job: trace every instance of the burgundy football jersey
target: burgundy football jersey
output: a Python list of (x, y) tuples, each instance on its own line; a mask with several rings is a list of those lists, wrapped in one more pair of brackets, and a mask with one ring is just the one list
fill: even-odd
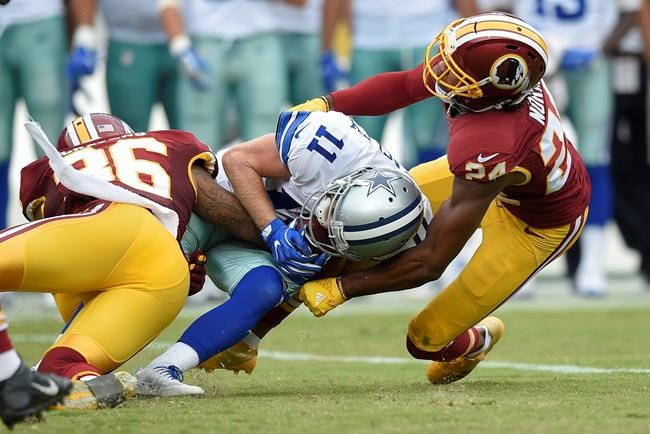
[[(198, 160), (212, 175), (216, 176), (216, 158), (209, 148), (190, 133), (176, 130), (165, 130), (117, 137), (94, 141), (61, 153), (67, 163), (78, 170), (90, 172), (95, 176), (153, 201), (174, 212), (178, 217), (177, 239), (182, 237), (196, 201), (196, 192), (191, 177), (191, 166)], [(43, 157), (22, 169), (21, 176), (20, 198), (25, 216), (29, 219), (47, 217), (80, 212), (97, 202), (97, 198), (81, 195), (69, 190), (59, 183), (49, 165), (47, 157)]]
[(479, 182), (488, 182), (509, 172), (518, 171), (526, 176), (524, 184), (508, 187), (498, 196), (502, 203), (511, 213), (532, 227), (546, 228), (560, 226), (574, 222), (585, 210), (589, 202), (591, 186), (585, 166), (577, 151), (565, 136), (557, 110), (545, 86), (541, 83), (530, 94), (523, 105), (514, 111), (492, 110), (481, 113), (467, 113), (449, 119), (450, 139), (448, 150), (448, 160), (452, 173), (459, 178)]

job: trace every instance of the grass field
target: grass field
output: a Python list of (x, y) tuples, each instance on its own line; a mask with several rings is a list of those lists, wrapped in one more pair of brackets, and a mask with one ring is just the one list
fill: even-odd
[[(204, 398), (136, 398), (113, 410), (90, 412), (50, 412), (42, 424), (15, 426), (16, 433), (423, 433), (650, 433), (650, 367), (648, 343), (650, 297), (643, 293), (638, 299), (601, 302), (514, 303), (499, 313), (506, 323), (506, 335), (489, 357), (467, 379), (448, 386), (431, 386), (424, 376), (426, 364), (409, 358), (404, 348), (404, 335), (409, 318), (423, 302), (364, 306), (360, 303), (344, 307), (331, 316), (316, 320), (303, 311), (291, 317), (263, 341), (261, 360), (252, 376), (236, 376), (226, 371), (209, 374), (201, 371), (187, 373), (186, 381), (204, 386), (207, 393)], [(30, 362), (36, 361), (59, 326), (53, 313), (26, 320), (30, 313), (10, 314), (12, 335), (20, 352)], [(144, 365), (166, 345), (172, 342), (197, 313), (196, 309), (185, 313), (153, 344), (124, 366), (128, 371)]]

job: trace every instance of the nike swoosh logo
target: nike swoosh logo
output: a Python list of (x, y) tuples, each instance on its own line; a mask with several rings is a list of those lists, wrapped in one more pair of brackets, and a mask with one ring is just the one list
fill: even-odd
[(542, 236), (532, 231), (529, 226), (526, 226), (524, 230), (525, 233), (539, 238), (543, 238)]
[(59, 389), (53, 381), (49, 378), (45, 378), (49, 384), (46, 386), (33, 382), (31, 383), (32, 387), (36, 389), (42, 393), (48, 396), (55, 396), (59, 393)]
[(499, 155), (499, 153), (495, 153), (491, 155), (489, 155), (485, 157), (482, 156), (482, 153), (478, 155), (477, 161), (480, 163), (484, 163), (492, 159), (498, 155)]
[(308, 123), (304, 125), (297, 130), (294, 136), (295, 139), (298, 139), (300, 134), (301, 134), (303, 130), (309, 126), (309, 123)]

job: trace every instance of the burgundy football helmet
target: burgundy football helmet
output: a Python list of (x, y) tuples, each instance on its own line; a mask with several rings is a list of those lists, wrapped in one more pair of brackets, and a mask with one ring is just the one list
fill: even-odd
[(548, 59), (548, 49), (546, 43), (538, 31), (521, 19), (508, 14), (492, 12), (454, 21), (442, 31), (428, 47), (425, 54), (423, 78), (426, 88), (445, 102), (478, 112), (505, 107), (518, 104), (542, 78), (546, 70)]
[(67, 124), (61, 133), (57, 142), (57, 150), (62, 151), (67, 150), (96, 140), (109, 138), (129, 134), (134, 134), (133, 130), (127, 123), (112, 115), (103, 113), (91, 113), (77, 118)]

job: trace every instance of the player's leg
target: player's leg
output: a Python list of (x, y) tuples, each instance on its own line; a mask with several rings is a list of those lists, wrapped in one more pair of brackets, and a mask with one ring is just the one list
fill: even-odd
[(288, 98), (291, 105), (297, 105), (317, 95), (322, 95), (324, 92), (321, 79), (319, 63), (320, 47), (320, 40), (316, 34), (289, 33), (281, 34), (283, 50), (287, 67)]
[[(255, 325), (270, 309), (279, 304), (286, 295), (286, 285), (279, 271), (274, 267), (272, 258), (269, 253), (242, 242), (229, 242), (220, 245), (206, 253), (208, 260), (206, 267), (208, 274), (218, 287), (225, 289), (231, 294), (227, 301), (206, 313), (193, 322), (174, 345), (137, 374), (140, 382), (140, 393), (146, 394), (163, 395), (192, 394), (202, 393), (201, 389), (183, 384), (181, 373), (197, 366), (224, 350), (241, 341)], [(251, 341), (249, 337), (246, 341), (251, 348), (256, 348), (258, 342)]]
[[(45, 132), (52, 140), (58, 136), (64, 123), (65, 97), (65, 57), (66, 49), (64, 21), (62, 17), (55, 17), (21, 26), (22, 34), (19, 48), (23, 54), (20, 59), (20, 84), (21, 92), (24, 97), (30, 116), (40, 123)], [(38, 155), (43, 155), (39, 146), (34, 147)]]
[(180, 76), (176, 62), (169, 52), (169, 50), (166, 44), (156, 45), (156, 66), (158, 77), (158, 100), (161, 102), (171, 129), (179, 129), (180, 127), (178, 100), (178, 85)]
[(579, 293), (586, 296), (603, 296), (606, 292), (606, 280), (604, 258), (602, 253), (605, 249), (605, 227), (611, 218), (613, 210), (612, 199), (612, 186), (610, 168), (610, 151), (611, 129), (613, 122), (613, 98), (608, 61), (603, 60), (597, 62), (586, 71), (568, 71), (564, 73), (567, 80), (570, 97), (568, 113), (575, 126), (579, 141), (579, 149), (588, 171), (592, 188), (589, 217), (583, 234), (580, 240), (580, 261), (576, 271), (575, 284)]
[(15, 66), (14, 60), (18, 54), (13, 47), (13, 41), (15, 37), (15, 27), (9, 27), (0, 38), (0, 95), (3, 95), (0, 99), (0, 229), (4, 229), (7, 225), (7, 213), (9, 198), (9, 167), (11, 158), (13, 142), (13, 127), (15, 108), (17, 98), (18, 86), (17, 87), (18, 76)]
[(430, 366), (427, 374), (430, 381), (437, 384), (455, 381), (464, 377), (481, 361), (503, 334), (503, 323), (497, 318), (487, 316), (507, 300), (542, 268), (565, 252), (577, 239), (584, 224), (584, 215), (577, 219), (573, 224), (551, 229), (530, 228), (495, 202), (490, 207), (482, 223), (483, 241), (471, 260), (458, 277), (440, 293), (419, 313), (410, 321), (406, 347), (415, 358), (435, 360)]
[(157, 61), (156, 56), (158, 54), (153, 45), (147, 44), (139, 44), (117, 41), (109, 39), (106, 72), (107, 91), (111, 113), (123, 120), (136, 131), (148, 131), (151, 109), (156, 99), (157, 76), (156, 65)]
[[(404, 108), (404, 137), (408, 158), (402, 161), (411, 162), (415, 163), (406, 165), (411, 168), (414, 164), (419, 164), (434, 160), (446, 154), (447, 146), (449, 139), (448, 127), (443, 106), (439, 101), (430, 98)], [(426, 47), (420, 47), (404, 51), (404, 61), (402, 69), (412, 69), (422, 62), (422, 54)]]
[[(400, 66), (399, 55), (395, 50), (379, 50), (353, 49), (352, 58), (350, 69), (350, 80), (353, 85), (371, 76), (385, 72), (399, 70)], [(388, 116), (359, 116), (354, 119), (362, 126), (369, 136), (381, 141), (385, 126)]]
[(0, 306), (0, 418), (10, 428), (16, 423), (33, 416), (39, 417), (41, 413), (56, 404), (62, 402), (64, 397), (72, 387), (72, 383), (67, 379), (48, 374), (36, 374), (26, 367), (13, 347), (8, 333), (6, 318)]
[(237, 42), (231, 50), (232, 61), (238, 78), (236, 89), (236, 96), (241, 140), (250, 140), (274, 130), (278, 115), (286, 104), (287, 98), (286, 67), (283, 52), (278, 34), (269, 33), (248, 38)]
[(180, 74), (178, 86), (178, 100), (180, 128), (191, 132), (215, 151), (222, 147), (225, 130), (225, 118), (226, 86), (229, 67), (227, 55), (230, 43), (211, 38), (194, 38), (193, 45), (210, 67), (209, 75), (210, 87), (206, 89), (196, 89), (190, 79), (183, 74)]
[[(181, 309), (187, 295), (188, 283), (187, 265), (175, 240), (148, 210), (131, 205), (113, 204), (99, 211), (44, 220), (6, 230), (0, 233), (0, 267), (3, 277), (0, 288), (27, 291), (71, 293), (79, 295), (85, 305), (61, 338), (46, 354), (40, 366), (40, 370), (78, 378), (90, 378), (114, 370), (143, 347), (166, 327)], [(122, 399), (133, 393), (136, 380), (128, 376), (103, 376), (79, 386), (74, 399), (67, 401), (66, 406), (80, 405), (88, 409), (104, 404), (99, 398), (106, 398), (105, 405), (116, 405), (115, 388)], [(109, 395), (95, 395), (109, 391)]]

